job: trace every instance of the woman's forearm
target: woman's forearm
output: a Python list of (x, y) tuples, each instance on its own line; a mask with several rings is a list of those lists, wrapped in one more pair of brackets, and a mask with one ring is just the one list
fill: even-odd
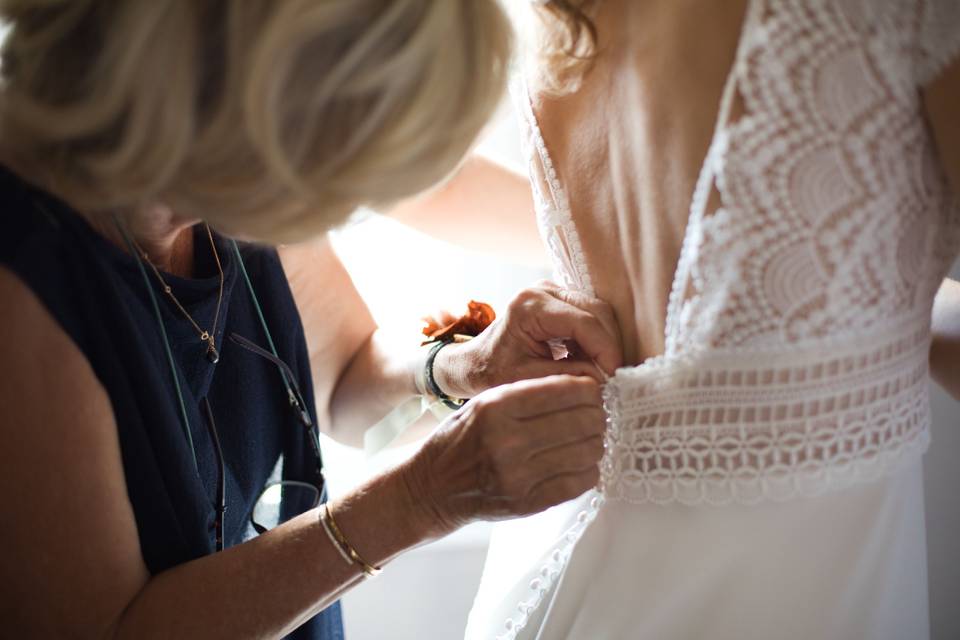
[(382, 339), (374, 319), (328, 240), (281, 248), (280, 256), (301, 317), (310, 358), (320, 428), (339, 441), (355, 445), (360, 443), (365, 429), (375, 423), (398, 404), (415, 393), (410, 366), (404, 353), (389, 349)]
[[(926, 115), (942, 167), (955, 193), (960, 195), (960, 120), (956, 117), (960, 109), (960, 62), (953, 62), (923, 91), (923, 99)], [(942, 285), (935, 300), (933, 312), (933, 343), (931, 348), (930, 361), (931, 376), (954, 397), (960, 400), (960, 283), (947, 278)]]
[(338, 380), (329, 402), (330, 425), (328, 434), (340, 442), (354, 446), (362, 446), (364, 430), (376, 423), (403, 402), (415, 397), (418, 393), (414, 379), (416, 369), (422, 365), (414, 342), (414, 348), (407, 349), (399, 348), (385, 339), (381, 331), (377, 330), (360, 346)]
[(537, 229), (531, 187), (527, 178), (483, 157), (473, 155), (447, 182), (428, 192), (402, 202), (389, 212), (390, 216), (435, 237), (468, 249), (488, 253), (516, 263), (537, 267), (546, 267), (549, 263)]
[(932, 323), (933, 340), (930, 355), (930, 364), (931, 376), (949, 393), (960, 401), (960, 282), (946, 278), (936, 297), (933, 310)]
[[(359, 566), (347, 564), (322, 529), (315, 509), (246, 543), (179, 566), (151, 578), (126, 609), (113, 630), (114, 638), (180, 638), (195, 637), (232, 639), (282, 637), (332, 603), (364, 578)], [(379, 566), (405, 550), (436, 535), (436, 530), (421, 504), (412, 498), (401, 467), (378, 477), (331, 505), (337, 522), (352, 546), (370, 563)]]
[[(280, 255), (301, 317), (309, 352), (320, 428), (337, 440), (352, 445), (361, 445), (365, 431), (402, 403), (420, 392), (415, 381), (425, 366), (425, 355), (415, 341), (399, 346), (385, 340), (356, 288), (328, 241), (281, 249)], [(470, 398), (488, 388), (523, 379), (560, 374), (599, 377), (599, 365), (609, 376), (621, 362), (619, 331), (610, 306), (591, 297), (567, 292), (552, 285), (530, 287), (517, 294), (497, 321), (475, 341), (443, 348), (434, 360), (434, 378), (441, 391), (453, 397)], [(574, 340), (586, 357), (555, 361), (547, 342), (560, 337)]]
[[(19, 312), (0, 317), (0, 327), (10, 339), (0, 343), (0, 361), (6, 370), (19, 372), (0, 386), (0, 486), (9, 489), (5, 509), (11, 526), (0, 527), (0, 546), (7, 552), (0, 564), (0, 579), (7, 586), (0, 607), (6, 636), (29, 638), (65, 637), (86, 638), (254, 638), (279, 637), (333, 601), (360, 578), (360, 569), (347, 563), (326, 536), (314, 510), (255, 539), (151, 576), (145, 565), (124, 472), (118, 428), (109, 396), (78, 349), (19, 280), (0, 269), (0, 292)], [(427, 507), (447, 483), (439, 482), (417, 492), (410, 488), (425, 485), (408, 479), (426, 476), (422, 456), (372, 480), (333, 504), (334, 514), (347, 539), (372, 564), (382, 563), (405, 549), (449, 531), (437, 525), (436, 511)], [(55, 473), (37, 473), (37, 469), (56, 469)]]
[[(344, 537), (368, 564), (380, 566), (408, 548), (447, 534), (472, 521), (532, 514), (574, 497), (596, 485), (605, 424), (600, 387), (593, 379), (558, 376), (503, 386), (482, 395), (448, 419), (413, 457), (332, 504), (331, 508)], [(318, 521), (315, 509), (245, 544), (184, 564), (150, 579), (126, 607), (111, 633), (115, 638), (192, 637), (241, 639), (283, 636), (341, 596), (361, 579), (361, 568), (344, 560)]]

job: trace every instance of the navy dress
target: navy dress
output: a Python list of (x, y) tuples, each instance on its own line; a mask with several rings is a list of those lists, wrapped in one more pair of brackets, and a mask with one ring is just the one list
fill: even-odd
[[(215, 452), (201, 412), (201, 400), (207, 397), (214, 416), (225, 462), (226, 510), (224, 520), (225, 546), (240, 544), (250, 533), (247, 523), (253, 504), (281, 459), (283, 478), (313, 482), (317, 474), (313, 455), (289, 403), (277, 366), (225, 338), (234, 332), (266, 348), (268, 344), (229, 241), (213, 235), (225, 275), (222, 306), (215, 334), (220, 360), (211, 364), (195, 329), (168, 300), (149, 271), (181, 382), (197, 461), (196, 467), (186, 436), (164, 346), (148, 292), (135, 258), (103, 238), (67, 205), (0, 166), (0, 196), (5, 230), (0, 242), (0, 262), (28, 286), (88, 360), (110, 398), (117, 426), (128, 495), (134, 511), (144, 561), (152, 575), (213, 552), (217, 464)], [(316, 415), (305, 335), (283, 269), (274, 249), (241, 244), (240, 252), (281, 359), (292, 368), (312, 418)], [(175, 295), (201, 327), (208, 328), (214, 319), (219, 282), (210, 244), (201, 225), (193, 230), (197, 280), (163, 274)], [(289, 637), (297, 639), (334, 640), (343, 639), (340, 607), (335, 603)], [(278, 587), (264, 582), (264, 593)]]

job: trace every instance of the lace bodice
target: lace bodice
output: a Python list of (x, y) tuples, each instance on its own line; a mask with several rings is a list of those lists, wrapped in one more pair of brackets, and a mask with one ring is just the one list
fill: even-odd
[[(673, 354), (700, 348), (795, 348), (889, 327), (929, 306), (958, 249), (960, 217), (937, 160), (921, 111), (918, 88), (958, 47), (957, 42), (943, 44), (931, 33), (950, 21), (960, 29), (960, 2), (822, 1), (816, 2), (757, 2), (733, 74), (733, 89), (742, 100), (745, 114), (735, 122), (721, 122), (696, 198), (668, 312), (667, 352)], [(719, 191), (721, 206), (708, 212), (704, 200), (711, 185)]]
[[(894, 449), (923, 447), (926, 437), (926, 360), (931, 302), (960, 245), (960, 206), (948, 187), (923, 117), (919, 88), (960, 51), (960, 4), (943, 0), (823, 0), (798, 2), (755, 0), (750, 2), (713, 140), (698, 183), (667, 310), (665, 354), (638, 367), (621, 370), (607, 386), (611, 420), (604, 477), (606, 495), (638, 500), (718, 502), (815, 492), (843, 484), (833, 476), (860, 477)], [(520, 89), (539, 224), (564, 285), (590, 292), (594, 291), (569, 204), (524, 87)], [(849, 463), (861, 470), (833, 475), (836, 465)]]
[[(960, 204), (948, 186), (923, 116), (920, 89), (960, 53), (960, 3), (953, 0), (751, 0), (711, 145), (698, 182), (668, 304), (663, 355), (618, 372), (605, 387), (609, 422), (600, 493), (544, 567), (532, 596), (507, 623), (504, 637), (513, 637), (561, 570), (575, 543), (604, 500), (719, 505), (816, 495), (876, 478), (923, 451), (928, 441), (927, 367), (932, 299), (960, 249)], [(524, 124), (539, 226), (564, 285), (593, 293), (593, 285), (570, 206), (523, 83), (516, 90)]]

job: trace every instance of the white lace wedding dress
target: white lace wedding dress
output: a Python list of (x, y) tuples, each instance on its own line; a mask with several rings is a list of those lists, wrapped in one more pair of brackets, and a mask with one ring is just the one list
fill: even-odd
[[(960, 53), (960, 3), (956, 0), (750, 0), (712, 143), (695, 195), (668, 306), (664, 355), (618, 372), (605, 387), (609, 423), (601, 489), (529, 519), (497, 525), (466, 635), (467, 639), (575, 639), (928, 638), (929, 632), (921, 455), (928, 444), (928, 357), (932, 298), (960, 248), (960, 207), (949, 189), (922, 114), (919, 89)], [(574, 220), (525, 89), (520, 94), (530, 141), (530, 164), (543, 234), (566, 286), (593, 291)], [(738, 96), (745, 107), (742, 117), (730, 117)]]

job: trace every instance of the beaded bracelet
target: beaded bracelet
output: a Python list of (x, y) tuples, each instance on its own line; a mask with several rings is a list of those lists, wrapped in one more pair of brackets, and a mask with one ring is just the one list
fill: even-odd
[(424, 370), (426, 386), (428, 392), (439, 399), (444, 405), (453, 410), (458, 410), (465, 404), (465, 400), (457, 399), (452, 398), (441, 390), (435, 379), (434, 372), (434, 362), (437, 355), (442, 348), (451, 343), (445, 340), (443, 341), (437, 341), (431, 348), (428, 354), (425, 365)]
[(383, 568), (376, 567), (366, 562), (348, 542), (334, 519), (328, 503), (324, 503), (319, 511), (319, 520), (328, 537), (349, 565), (358, 565), (367, 576), (372, 578), (380, 574)]

